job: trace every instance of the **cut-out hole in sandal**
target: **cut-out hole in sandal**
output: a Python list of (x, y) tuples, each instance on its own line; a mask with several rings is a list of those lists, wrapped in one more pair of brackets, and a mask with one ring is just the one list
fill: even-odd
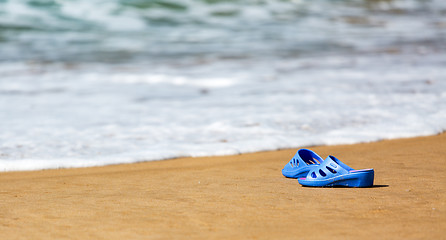
[(311, 175), (312, 178), (316, 178), (316, 176), (315, 172), (312, 172)]
[(326, 175), (326, 173), (320, 169), (319, 172), (321, 176), (325, 177)]
[(291, 167), (298, 167), (299, 165), (299, 161), (295, 159), (292, 159), (290, 162)]
[(328, 166), (325, 167), (332, 173), (335, 174), (337, 173), (337, 171)]

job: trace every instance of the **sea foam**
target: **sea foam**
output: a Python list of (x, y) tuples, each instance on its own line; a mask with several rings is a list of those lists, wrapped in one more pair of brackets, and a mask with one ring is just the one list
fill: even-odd
[(225, 155), (317, 145), (353, 143), (436, 134), (446, 130), (446, 54), (445, 1), (424, 1), (250, 1), (212, 2), (187, 0), (175, 1), (109, 1), (100, 5), (95, 1), (28, 1), (8, 0), (0, 3), (0, 171), (95, 166), (193, 156)]

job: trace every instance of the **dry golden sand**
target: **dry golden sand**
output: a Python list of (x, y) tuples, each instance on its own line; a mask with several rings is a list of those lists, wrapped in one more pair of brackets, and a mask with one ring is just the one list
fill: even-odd
[(193, 158), (92, 168), (0, 173), (0, 239), (362, 239), (446, 239), (446, 134), (434, 136), (375, 142), (365, 144), (311, 147), (323, 157), (331, 153), (353, 168), (375, 168), (375, 187), (362, 189), (342, 188), (305, 188), (300, 186), (296, 180), (284, 178), (281, 174), (281, 169), (294, 154), (297, 149), (219, 157)]

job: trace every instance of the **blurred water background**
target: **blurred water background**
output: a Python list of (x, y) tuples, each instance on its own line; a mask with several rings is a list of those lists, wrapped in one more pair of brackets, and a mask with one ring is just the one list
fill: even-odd
[(106, 0), (0, 0), (0, 171), (91, 166), (193, 156), (223, 155), (315, 145), (365, 142), (394, 138), (435, 134), (446, 130), (446, 0), (436, 0)]

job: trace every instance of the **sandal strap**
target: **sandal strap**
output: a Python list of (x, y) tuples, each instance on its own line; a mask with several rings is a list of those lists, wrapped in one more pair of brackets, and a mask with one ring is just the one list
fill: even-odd
[(354, 169), (341, 162), (340, 160), (335, 157), (330, 155), (316, 168), (308, 173), (307, 178), (312, 179), (325, 179), (341, 175), (347, 174)]

